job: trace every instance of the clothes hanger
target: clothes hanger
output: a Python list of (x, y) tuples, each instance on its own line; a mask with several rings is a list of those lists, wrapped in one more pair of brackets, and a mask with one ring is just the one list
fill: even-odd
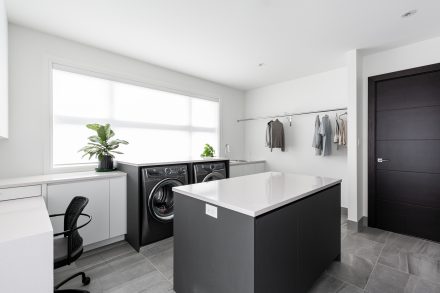
[(337, 118), (341, 119), (341, 116), (347, 115), (347, 112), (344, 113), (337, 116), (339, 117)]

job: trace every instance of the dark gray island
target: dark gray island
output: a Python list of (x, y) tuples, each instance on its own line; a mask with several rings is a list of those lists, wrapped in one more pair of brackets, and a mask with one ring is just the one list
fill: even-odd
[(258, 174), (173, 188), (175, 192), (174, 245), (174, 290), (178, 293), (233, 293), (306, 292), (314, 282), (331, 262), (340, 257), (340, 180), (321, 177), (273, 172)]

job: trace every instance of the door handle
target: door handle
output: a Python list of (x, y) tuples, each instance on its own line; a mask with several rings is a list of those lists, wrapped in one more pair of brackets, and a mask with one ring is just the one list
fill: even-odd
[(377, 159), (378, 164), (379, 163), (388, 162), (389, 160), (388, 159), (378, 158)]

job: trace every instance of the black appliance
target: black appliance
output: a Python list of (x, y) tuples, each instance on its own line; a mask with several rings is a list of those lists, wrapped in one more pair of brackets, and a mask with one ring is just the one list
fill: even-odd
[(229, 177), (227, 164), (224, 160), (220, 162), (193, 163), (193, 171), (194, 183), (198, 183), (211, 181), (224, 179)]
[[(127, 174), (127, 233), (125, 239), (137, 252), (144, 245), (172, 236), (173, 232), (173, 218), (171, 210), (173, 206), (170, 200), (172, 195), (171, 190), (173, 184), (186, 184), (195, 183), (194, 168), (195, 165), (204, 165), (209, 167), (212, 164), (222, 163), (226, 168), (226, 178), (229, 178), (229, 160), (196, 161), (185, 161), (174, 164), (141, 164), (130, 162), (118, 162), (117, 169)], [(154, 188), (154, 190), (150, 205), (148, 205), (148, 199)], [(206, 172), (198, 168), (198, 175)], [(178, 181), (171, 180), (163, 181), (165, 179), (174, 179)]]
[(187, 165), (173, 165), (171, 166), (158, 166), (146, 167), (142, 169), (141, 227), (141, 246), (169, 237), (173, 236), (174, 201), (172, 188), (178, 186), (189, 184), (188, 170)]

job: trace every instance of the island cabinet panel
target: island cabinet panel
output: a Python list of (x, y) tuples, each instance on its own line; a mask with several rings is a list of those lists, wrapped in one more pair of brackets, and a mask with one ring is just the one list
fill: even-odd
[(307, 292), (316, 280), (331, 263), (340, 256), (340, 184), (327, 189), (263, 215), (256, 218), (255, 223), (255, 293), (280, 292)]
[(331, 263), (336, 259), (340, 259), (341, 243), (341, 236), (340, 213), (341, 207), (340, 184), (339, 185), (329, 188), (303, 200), (297, 202), (297, 206), (299, 214), (299, 255), (298, 270), (300, 271), (301, 283), (298, 292), (307, 292), (316, 280)]
[(300, 284), (297, 264), (299, 263), (299, 244), (298, 240), (299, 232), (299, 215), (297, 205), (292, 204), (256, 218), (255, 223), (255, 289), (254, 293), (283, 292), (293, 292), (291, 288), (297, 288)]
[(250, 293), (254, 292), (254, 218), (217, 206), (217, 219), (206, 214), (206, 203), (175, 192), (174, 235), (174, 287), (176, 292), (181, 293), (207, 292), (212, 293), (222, 293), (231, 292)]

